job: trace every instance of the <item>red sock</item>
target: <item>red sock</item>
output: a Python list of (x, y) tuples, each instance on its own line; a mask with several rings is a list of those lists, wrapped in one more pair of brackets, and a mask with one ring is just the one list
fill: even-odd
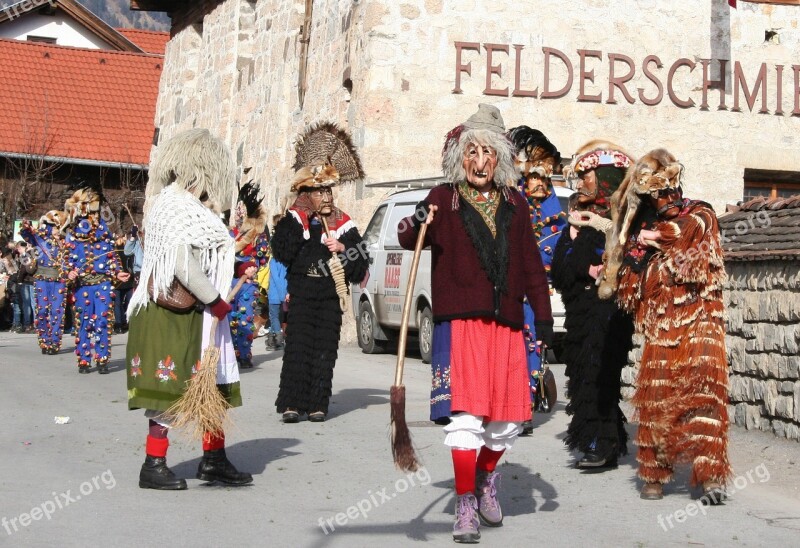
[(460, 495), (475, 492), (476, 474), (476, 460), (477, 450), (473, 449), (465, 449), (453, 448), (451, 451), (454, 469), (456, 494)]
[(223, 449), (225, 445), (225, 438), (224, 433), (221, 432), (217, 435), (210, 432), (206, 432), (203, 437), (202, 448), (203, 446), (203, 451), (209, 451)]
[(146, 455), (153, 457), (162, 458), (166, 457), (169, 444), (168, 437), (158, 438), (148, 435), (146, 443)]
[(494, 471), (499, 460), (503, 455), (505, 450), (496, 451), (489, 449), (485, 446), (483, 446), (480, 451), (477, 458), (477, 468), (483, 471), (492, 472)]

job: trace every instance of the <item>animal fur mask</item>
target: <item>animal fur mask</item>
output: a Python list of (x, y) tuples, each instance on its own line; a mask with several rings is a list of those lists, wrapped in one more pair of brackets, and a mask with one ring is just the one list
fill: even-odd
[(69, 221), (67, 213), (65, 211), (57, 210), (51, 210), (40, 217), (39, 222), (40, 224), (49, 224), (55, 227), (56, 231), (61, 231), (67, 225)]
[(92, 188), (84, 187), (75, 191), (71, 197), (66, 200), (65, 205), (65, 210), (67, 217), (67, 222), (72, 223), (77, 219), (83, 217), (87, 217), (91, 214), (96, 213), (100, 211), (101, 195)]

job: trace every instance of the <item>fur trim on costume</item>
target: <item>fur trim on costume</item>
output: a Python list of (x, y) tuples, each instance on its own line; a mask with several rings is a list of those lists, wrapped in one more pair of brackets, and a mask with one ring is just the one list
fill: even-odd
[(490, 230), (478, 212), (462, 198), (460, 198), (460, 212), (465, 230), (477, 252), (480, 263), (486, 275), (500, 293), (505, 293), (507, 289), (508, 253), (508, 235), (515, 208), (513, 202), (500, 193), (501, 197), (496, 216), (496, 237), (492, 238)]
[(297, 171), (292, 181), (290, 192), (298, 192), (303, 189), (308, 188), (333, 187), (339, 184), (341, 179), (339, 173), (335, 167), (331, 164), (323, 164), (303, 167)]
[(54, 226), (59, 233), (67, 226), (69, 219), (67, 212), (60, 210), (50, 210), (40, 217), (39, 222), (41, 224), (49, 224)]
[(215, 137), (206, 129), (192, 129), (177, 134), (158, 147), (155, 158), (150, 165), (149, 178), (145, 193), (144, 215), (147, 215), (154, 200), (166, 186), (173, 184), (191, 193), (205, 205), (217, 213), (233, 208), (237, 193), (236, 178), (236, 164), (226, 144), (221, 140)]
[(260, 204), (252, 216), (248, 215), (243, 222), (239, 230), (239, 232), (235, 240), (235, 249), (237, 254), (250, 245), (253, 244), (258, 236), (263, 233), (267, 223), (267, 214), (265, 209)]
[(643, 156), (629, 169), (622, 183), (612, 196), (610, 214), (613, 225), (612, 230), (606, 242), (606, 263), (599, 289), (599, 296), (604, 299), (611, 298), (616, 290), (618, 281), (617, 276), (622, 263), (624, 246), (630, 236), (633, 221), (639, 211), (642, 202), (648, 194), (667, 188), (678, 189), (682, 188), (683, 167), (671, 153), (664, 149), (654, 149)]
[(494, 172), (494, 183), (499, 188), (514, 185), (518, 177), (517, 170), (514, 165), (514, 147), (505, 135), (491, 130), (473, 129), (467, 129), (463, 125), (455, 128), (447, 134), (442, 156), (442, 166), (443, 172), (448, 182), (457, 184), (466, 180), (466, 174), (463, 167), (463, 163), (466, 146), (471, 142), (492, 148), (497, 153), (497, 165)]

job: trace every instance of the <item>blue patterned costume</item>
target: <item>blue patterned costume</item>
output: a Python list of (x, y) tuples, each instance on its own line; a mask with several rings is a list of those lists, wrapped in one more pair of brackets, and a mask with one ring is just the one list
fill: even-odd
[(74, 309), (78, 328), (75, 342), (79, 371), (87, 372), (92, 360), (92, 352), (100, 373), (107, 371), (106, 366), (110, 358), (110, 342), (113, 325), (113, 307), (114, 301), (113, 282), (122, 268), (114, 248), (113, 235), (108, 229), (104, 221), (96, 215), (78, 217), (68, 231), (65, 240), (62, 256), (62, 270), (66, 273), (77, 269), (78, 277), (74, 283), (75, 305)]
[(62, 331), (65, 307), (66, 285), (59, 269), (60, 242), (57, 229), (53, 224), (45, 222), (43, 218), (38, 229), (24, 224), (20, 233), (25, 241), (36, 249), (37, 262), (38, 266), (35, 276), (35, 307), (36, 315), (35, 324), (38, 335), (38, 342), (43, 354), (56, 354), (61, 348)]
[[(520, 192), (526, 197), (529, 207), (533, 229), (538, 242), (543, 265), (548, 278), (548, 282), (552, 283), (550, 273), (554, 250), (562, 230), (567, 224), (566, 215), (562, 209), (551, 183), (548, 184), (548, 195), (543, 201), (539, 202), (529, 195), (525, 186), (525, 178), (521, 178), (520, 183)], [(538, 387), (538, 381), (541, 370), (541, 347), (537, 346), (534, 324), (534, 312), (526, 300), (524, 304), (524, 331), (528, 362), (528, 368), (531, 379), (532, 398)]]
[[(231, 303), (232, 309), (229, 316), (232, 337), (237, 360), (242, 368), (252, 367), (252, 344), (255, 333), (255, 325), (254, 321), (261, 298), (261, 294), (257, 282), (253, 279), (245, 281)], [(249, 266), (254, 266), (258, 269), (269, 261), (269, 252), (268, 235), (260, 233), (252, 244), (248, 244), (238, 251), (236, 257), (236, 267), (237, 275), (241, 273)], [(234, 230), (233, 235), (238, 242), (242, 242), (239, 230)], [(232, 281), (232, 287), (237, 284), (239, 278), (235, 277)]]

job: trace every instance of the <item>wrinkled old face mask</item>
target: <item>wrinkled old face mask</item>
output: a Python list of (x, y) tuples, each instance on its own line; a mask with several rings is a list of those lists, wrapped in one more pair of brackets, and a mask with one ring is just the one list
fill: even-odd
[(498, 161), (496, 151), (491, 147), (473, 142), (471, 142), (466, 145), (462, 166), (465, 172), (468, 183), (477, 190), (482, 191), (489, 190), (493, 181), (494, 173)]
[(592, 203), (597, 195), (597, 176), (595, 170), (592, 169), (581, 173), (577, 176), (579, 177), (576, 187), (576, 191), (578, 192), (578, 204), (582, 205), (585, 204)]
[(332, 213), (333, 203), (333, 193), (331, 187), (320, 187), (308, 191), (313, 203), (315, 209), (321, 216), (327, 216)]

